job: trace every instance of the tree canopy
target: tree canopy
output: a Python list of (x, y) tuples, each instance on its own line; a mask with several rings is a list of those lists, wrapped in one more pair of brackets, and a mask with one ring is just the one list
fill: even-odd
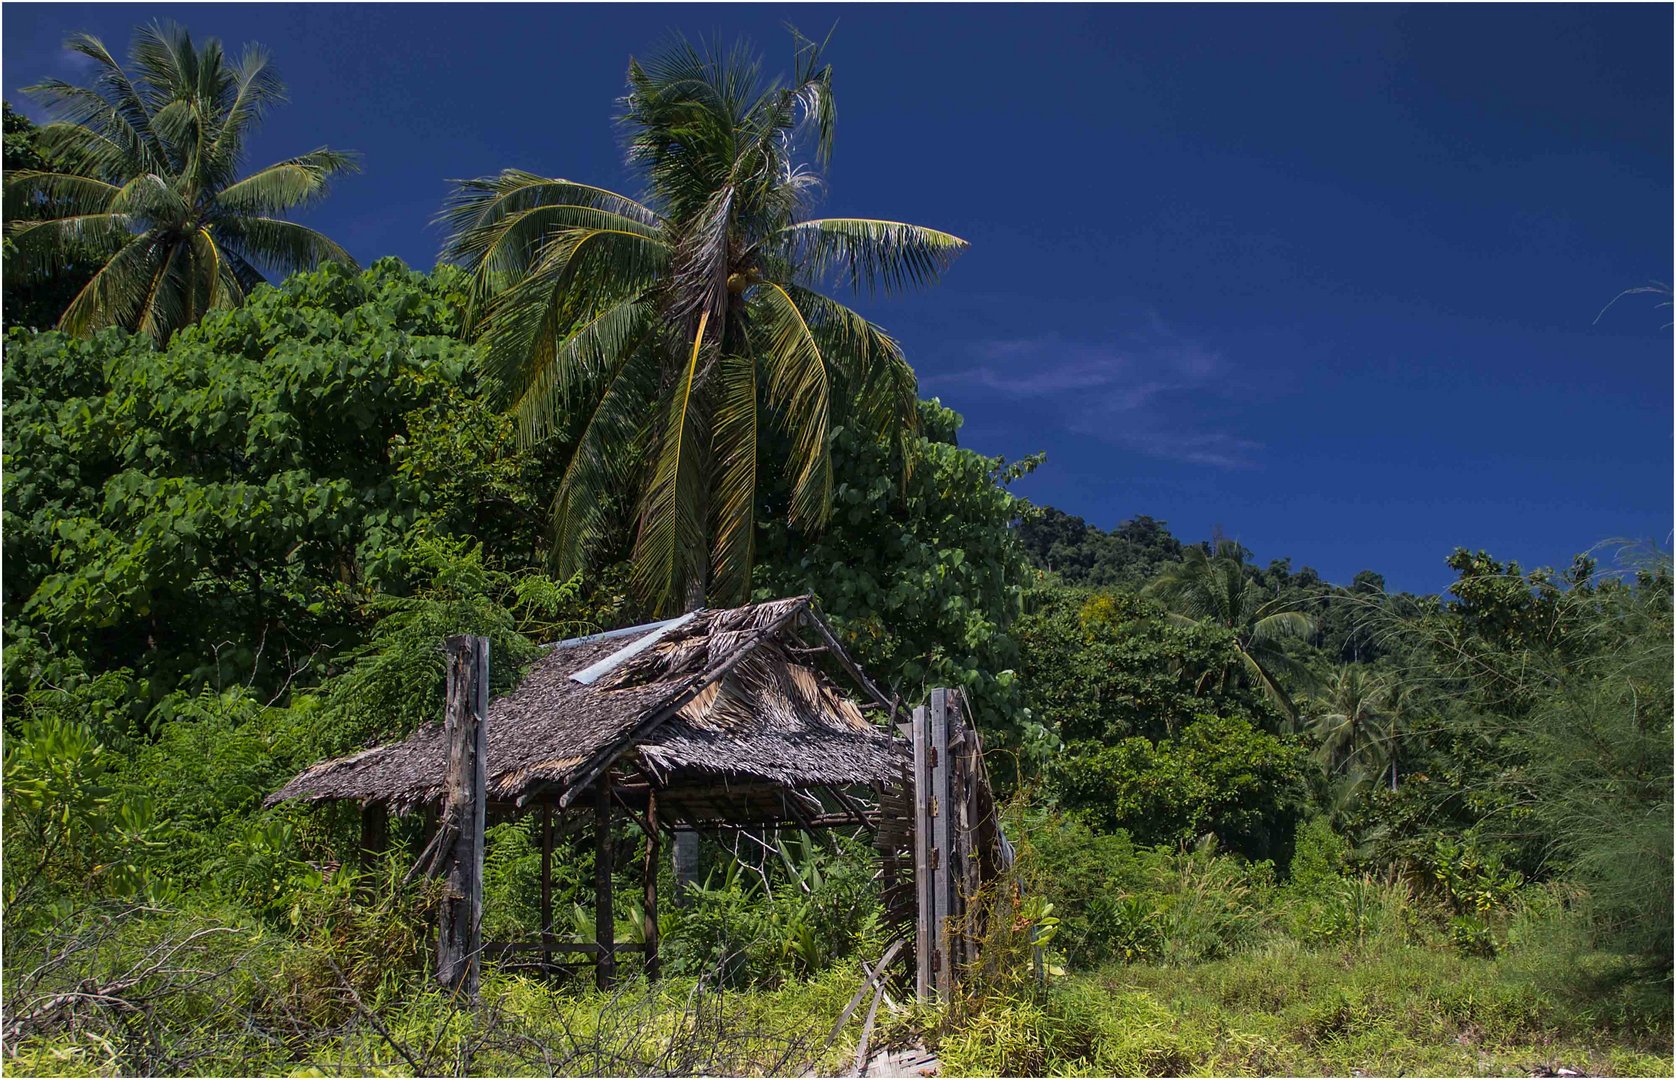
[(587, 416), (554, 502), (555, 549), (562, 573), (581, 567), (609, 534), (622, 496), (633, 500), (635, 584), (646, 605), (661, 612), (687, 607), (700, 598), (741, 599), (749, 588), (763, 462), (782, 462), (791, 482), (788, 521), (816, 533), (831, 513), (834, 485), (831, 438), (842, 424), (890, 435), (907, 451), (917, 422), (915, 377), (888, 333), (818, 289), (824, 280), (886, 293), (930, 283), (966, 244), (947, 233), (891, 221), (808, 216), (831, 148), (835, 117), (832, 74), (816, 44), (800, 38), (789, 83), (764, 83), (760, 63), (743, 46), (721, 54), (676, 41), (650, 61), (631, 61), (622, 118), (629, 135), (629, 161), (647, 185), (643, 200), (578, 182), (515, 171), (461, 183), (443, 217), (450, 234), (446, 251), (472, 274), (473, 325), (527, 441), (540, 440), (567, 414)]
[(282, 215), (323, 196), (332, 178), (354, 168), (352, 155), (322, 147), (240, 176), (250, 134), (267, 110), (284, 98), (284, 88), (265, 51), (252, 45), (234, 60), (213, 37), (197, 47), (184, 27), (158, 22), (136, 30), (127, 70), (100, 40), (87, 34), (72, 36), (65, 46), (95, 64), (89, 86), (52, 78), (26, 90), (52, 110), (58, 120), (34, 133), (42, 158), (37, 167), (8, 167), (5, 182), (7, 236), (14, 248), (8, 272), (32, 280), (62, 279), (90, 258), (99, 265), (57, 318), (59, 328), (80, 336), (111, 326), (137, 331), (160, 343), (211, 311), (237, 306), (269, 274), (352, 260), (336, 243)]

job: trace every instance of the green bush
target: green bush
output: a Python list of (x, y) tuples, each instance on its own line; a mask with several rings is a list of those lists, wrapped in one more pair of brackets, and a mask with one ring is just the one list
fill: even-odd
[(1211, 834), (1221, 846), (1252, 858), (1290, 858), (1294, 831), (1309, 798), (1308, 777), (1314, 768), (1304, 748), (1257, 729), (1244, 719), (1202, 715), (1172, 739), (1126, 738), (1114, 744), (1080, 743), (1068, 747), (1049, 772), (1049, 788), (1062, 806), (1076, 811), (1105, 832), (1124, 828), (1140, 843), (1181, 845)]
[(1025, 887), (1052, 903), (1059, 925), (1053, 945), (1071, 967), (1087, 970), (1107, 961), (1187, 963), (1226, 955), (1260, 938), (1271, 926), (1276, 887), (1272, 867), (1220, 852), (1210, 842), (1190, 849), (1137, 847), (1125, 833), (1098, 834), (1076, 817), (1038, 811), (1019, 814), (1013, 832), (1023, 837), (1020, 858)]
[(666, 968), (672, 972), (715, 979), (731, 987), (774, 986), (787, 979), (815, 974), (858, 952), (871, 959), (884, 950), (882, 915), (874, 874), (876, 857), (868, 845), (843, 841), (837, 851), (830, 851), (802, 833), (776, 841), (775, 854), (753, 869), (731, 858), (703, 883), (692, 887), (683, 905), (675, 912), (664, 950)]

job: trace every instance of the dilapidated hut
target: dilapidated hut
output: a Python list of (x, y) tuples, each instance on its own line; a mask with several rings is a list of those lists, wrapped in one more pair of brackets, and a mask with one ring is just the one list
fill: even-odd
[[(895, 707), (852, 661), (806, 595), (725, 610), (699, 610), (677, 618), (555, 643), (515, 689), (487, 703), (480, 766), (489, 815), (540, 812), (543, 822), (541, 941), (484, 945), (485, 954), (537, 949), (547, 965), (555, 954), (590, 954), (602, 984), (611, 982), (617, 953), (644, 948), (648, 974), (657, 974), (656, 884), (660, 835), (670, 830), (779, 826), (810, 828), (876, 825), (878, 798), (895, 796), (910, 782), (911, 754), (893, 725)], [(446, 798), (451, 745), (439, 723), (396, 742), (319, 763), (298, 775), (268, 799), (360, 801), (369, 837), (379, 835), (384, 814), (434, 807)], [(552, 936), (551, 853), (555, 818), (592, 811), (597, 849), (596, 942), (559, 942)], [(644, 832), (645, 944), (614, 942), (611, 917), (611, 817), (618, 810), (630, 814)], [(899, 860), (886, 858), (887, 877)]]

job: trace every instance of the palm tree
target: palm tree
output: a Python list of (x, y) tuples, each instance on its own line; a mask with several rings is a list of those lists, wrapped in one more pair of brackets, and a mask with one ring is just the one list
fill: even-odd
[(22, 273), (36, 280), (57, 276), (73, 258), (93, 255), (98, 269), (63, 310), (58, 328), (81, 336), (112, 325), (147, 334), (159, 343), (212, 310), (235, 306), (270, 272), (288, 272), (331, 260), (354, 265), (347, 253), (326, 237), (279, 215), (323, 196), (331, 177), (354, 168), (352, 155), (321, 148), (238, 178), (247, 138), (268, 107), (284, 98), (284, 88), (263, 50), (251, 46), (234, 62), (215, 38), (196, 48), (187, 31), (170, 23), (138, 28), (131, 49), (132, 78), (98, 38), (77, 34), (66, 47), (95, 61), (95, 78), (85, 87), (53, 79), (27, 89), (59, 118), (41, 129), (39, 140), (57, 166), (51, 170), (19, 170), (6, 176), (8, 232)]
[[(1286, 640), (1306, 637), (1313, 632), (1314, 622), (1304, 613), (1286, 608), (1280, 599), (1265, 597), (1245, 563), (1238, 543), (1218, 538), (1213, 554), (1199, 545), (1186, 548), (1181, 562), (1170, 565), (1144, 591), (1169, 607), (1173, 621), (1185, 625), (1210, 622), (1231, 632), (1240, 666), (1249, 679), (1264, 690), (1294, 722), (1298, 711), (1279, 677), (1307, 678), (1307, 670), (1284, 649)], [(1224, 671), (1220, 675), (1225, 681), (1232, 672)]]
[(1323, 761), (1330, 771), (1366, 779), (1376, 777), (1388, 778), (1391, 789), (1396, 790), (1400, 739), (1406, 732), (1409, 691), (1391, 676), (1371, 673), (1365, 664), (1347, 664), (1339, 666), (1326, 686), (1319, 703), (1319, 710), (1311, 719), (1311, 729), (1320, 738)]
[(761, 459), (780, 462), (790, 482), (789, 521), (808, 532), (822, 528), (831, 506), (830, 436), (839, 422), (893, 435), (906, 472), (917, 418), (917, 381), (888, 333), (821, 291), (826, 283), (890, 293), (931, 283), (966, 244), (952, 235), (900, 222), (808, 216), (834, 136), (832, 77), (817, 45), (798, 36), (794, 78), (786, 86), (762, 81), (760, 64), (740, 46), (723, 56), (680, 41), (646, 64), (631, 60), (622, 120), (629, 134), (628, 160), (645, 182), (643, 200), (586, 184), (516, 171), (459, 183), (442, 218), (450, 233), (445, 252), (473, 274), (474, 324), (491, 374), (504, 386), (524, 439), (538, 441), (570, 421), (580, 430), (554, 502), (555, 554), (562, 573), (570, 573), (611, 534), (615, 499), (626, 495), (637, 502), (632, 559), (636, 589), (652, 609), (662, 611), (748, 593)]
[(1363, 764), (1375, 745), (1384, 720), (1383, 708), (1386, 686), (1383, 680), (1369, 674), (1362, 664), (1346, 664), (1338, 667), (1326, 687), (1320, 704), (1321, 710), (1311, 718), (1311, 729), (1322, 740), (1321, 751), (1325, 763), (1331, 771), (1340, 772)]

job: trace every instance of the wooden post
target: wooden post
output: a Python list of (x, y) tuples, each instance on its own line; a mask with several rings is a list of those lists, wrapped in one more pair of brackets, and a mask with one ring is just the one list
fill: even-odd
[(673, 831), (672, 856), (675, 890), (674, 901), (678, 908), (686, 905), (687, 893), (696, 878), (699, 867), (699, 839), (696, 830), (676, 827)]
[(953, 815), (950, 797), (948, 729), (948, 689), (932, 689), (929, 709), (933, 855), (932, 876), (934, 935), (937, 957), (935, 970), (937, 994), (944, 1002), (951, 999), (953, 985), (953, 959), (948, 924), (951, 915), (953, 846), (951, 842), (950, 822)]
[(552, 887), (551, 872), (553, 841), (553, 808), (551, 802), (542, 803), (542, 843), (540, 873), (540, 938), (542, 946), (542, 959), (544, 966), (552, 963)]
[(659, 833), (655, 793), (649, 793), (646, 816), (647, 829), (642, 864), (643, 886), (643, 911), (644, 969), (648, 979), (657, 980), (660, 975), (659, 947), (660, 943), (657, 904), (657, 881), (659, 869)]
[(361, 840), (360, 859), (363, 870), (372, 867), (388, 848), (388, 807), (384, 802), (370, 801), (363, 804), (361, 811)]
[(599, 989), (610, 989), (614, 980), (614, 926), (612, 892), (613, 848), (611, 829), (611, 773), (607, 771), (598, 779), (595, 803), (596, 860), (595, 871), (595, 931), (598, 950), (596, 958), (596, 984)]
[(931, 876), (932, 822), (931, 787), (929, 775), (929, 738), (927, 709), (922, 705), (914, 710), (911, 727), (913, 752), (912, 794), (915, 904), (916, 918), (916, 999), (923, 1001), (929, 1000), (932, 993), (935, 962), (935, 930)]
[(951, 794), (951, 909), (960, 932), (951, 936), (952, 968), (957, 971), (976, 960), (976, 947), (983, 930), (983, 912), (972, 907), (983, 884), (982, 822), (979, 793), (982, 770), (980, 746), (977, 734), (964, 720), (965, 699), (956, 689), (948, 698), (949, 783)]
[(480, 636), (451, 636), (446, 641), (447, 677), (445, 732), (449, 750), (441, 824), (446, 845), (442, 853), (444, 889), (440, 907), (437, 952), (437, 979), (446, 988), (476, 998), (480, 974), (483, 840), (486, 810), (486, 719), (488, 676), (488, 640)]

